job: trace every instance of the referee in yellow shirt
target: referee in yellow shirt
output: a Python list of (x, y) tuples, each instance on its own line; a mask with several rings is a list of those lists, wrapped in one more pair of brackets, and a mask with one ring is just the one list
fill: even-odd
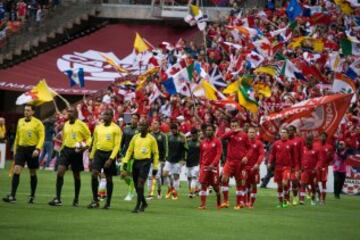
[(61, 195), (62, 188), (64, 181), (64, 176), (66, 171), (70, 166), (73, 173), (75, 194), (73, 201), (73, 206), (77, 208), (79, 201), (79, 196), (81, 184), (80, 172), (84, 170), (83, 159), (83, 152), (88, 149), (91, 143), (91, 134), (87, 124), (77, 118), (77, 110), (71, 106), (67, 111), (68, 119), (63, 128), (62, 145), (58, 162), (58, 167), (56, 183), (56, 197), (48, 203), (51, 206), (62, 206)]
[(14, 142), (15, 164), (12, 181), (11, 193), (4, 198), (3, 199), (4, 202), (13, 203), (17, 201), (15, 197), (18, 185), (21, 172), (26, 162), (30, 172), (30, 176), (31, 192), (28, 203), (33, 203), (34, 201), (37, 184), (37, 178), (36, 171), (39, 167), (39, 162), (38, 157), (44, 142), (45, 133), (44, 126), (41, 121), (33, 116), (34, 112), (33, 110), (33, 106), (27, 104), (24, 109), (24, 118), (19, 119), (17, 126), (16, 135)]
[(99, 183), (98, 178), (102, 169), (103, 169), (106, 177), (106, 181), (107, 197), (106, 202), (103, 208), (106, 209), (110, 208), (111, 199), (113, 190), (113, 183), (112, 176), (116, 174), (116, 157), (119, 151), (122, 136), (122, 132), (119, 126), (112, 122), (113, 116), (113, 112), (111, 109), (107, 109), (102, 113), (102, 117), (103, 123), (96, 126), (94, 131), (92, 148), (90, 158), (92, 169), (92, 178), (91, 182), (93, 198), (92, 202), (88, 206), (88, 208), (99, 208), (98, 187)]
[(135, 207), (132, 213), (144, 212), (148, 205), (145, 199), (144, 194), (144, 185), (150, 170), (151, 163), (153, 163), (153, 170), (152, 175), (156, 176), (158, 170), (159, 162), (159, 154), (157, 142), (151, 133), (148, 133), (148, 123), (144, 119), (139, 122), (139, 133), (135, 135), (130, 142), (129, 147), (123, 160), (123, 168), (126, 172), (127, 168), (127, 164), (131, 157), (133, 157), (134, 161), (132, 170), (134, 183), (137, 194), (137, 202)]

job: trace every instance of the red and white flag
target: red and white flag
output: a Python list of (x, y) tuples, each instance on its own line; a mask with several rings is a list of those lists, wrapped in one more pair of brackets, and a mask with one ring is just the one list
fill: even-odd
[(351, 100), (353, 94), (336, 94), (327, 96), (315, 98), (303, 101), (281, 111), (281, 112), (272, 114), (265, 116), (261, 119), (261, 133), (264, 140), (273, 141), (275, 137), (280, 131), (281, 128), (293, 125), (304, 135), (312, 133), (314, 137), (318, 137), (321, 132), (325, 131), (331, 137), (336, 131), (341, 120), (349, 107)]

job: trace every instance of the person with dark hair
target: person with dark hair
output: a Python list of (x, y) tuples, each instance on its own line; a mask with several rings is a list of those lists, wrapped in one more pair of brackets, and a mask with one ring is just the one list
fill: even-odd
[(103, 123), (96, 126), (94, 131), (92, 148), (91, 152), (90, 157), (92, 172), (92, 177), (91, 184), (92, 188), (93, 198), (92, 202), (88, 206), (88, 208), (98, 208), (99, 206), (98, 194), (99, 181), (98, 179), (102, 170), (103, 170), (106, 178), (106, 185), (107, 197), (106, 202), (103, 208), (106, 209), (110, 208), (111, 200), (113, 189), (113, 185), (112, 176), (116, 174), (116, 157), (120, 148), (120, 144), (122, 135), (122, 132), (118, 125), (112, 122), (113, 115), (113, 111), (110, 109), (108, 109), (103, 112), (102, 117)]
[(194, 197), (198, 187), (198, 178), (199, 172), (200, 150), (200, 143), (198, 134), (198, 130), (196, 128), (192, 128), (194, 129), (191, 129), (191, 136), (189, 141), (188, 142), (188, 148), (186, 158), (186, 173), (188, 181), (189, 197), (189, 198), (193, 198)]
[(144, 212), (148, 205), (144, 196), (144, 188), (145, 182), (150, 170), (151, 163), (153, 163), (153, 167), (152, 174), (155, 177), (157, 173), (159, 165), (159, 154), (157, 142), (155, 138), (148, 131), (148, 123), (144, 120), (139, 121), (139, 129), (140, 133), (134, 135), (130, 142), (128, 149), (124, 158), (122, 162), (124, 171), (126, 171), (128, 167), (128, 162), (133, 157), (134, 161), (132, 168), (133, 179), (137, 195), (137, 200), (136, 205), (132, 212), (135, 213)]
[(345, 181), (346, 175), (346, 166), (345, 162), (347, 158), (350, 154), (351, 153), (349, 149), (347, 147), (345, 141), (341, 140), (338, 143), (335, 153), (333, 166), (334, 178), (334, 195), (336, 199), (340, 199), (340, 195)]
[(26, 163), (29, 169), (30, 175), (30, 181), (31, 191), (28, 202), (30, 204), (34, 203), (35, 195), (37, 184), (37, 178), (36, 171), (39, 167), (39, 162), (38, 158), (44, 143), (45, 133), (44, 126), (41, 121), (33, 116), (34, 110), (32, 105), (25, 105), (24, 110), (24, 118), (19, 119), (17, 126), (16, 135), (13, 146), (14, 146), (15, 162), (13, 173), (11, 189), (11, 193), (4, 198), (3, 199), (4, 202), (12, 203), (16, 203), (16, 194), (20, 179), (20, 174)]
[(291, 168), (293, 165), (293, 148), (291, 143), (288, 139), (288, 130), (284, 127), (280, 132), (280, 140), (275, 141), (272, 147), (269, 158), (268, 165), (268, 169), (274, 164), (274, 174), (275, 172), (274, 180), (278, 186), (277, 190), (278, 194), (279, 205), (277, 207), (287, 208), (290, 200), (290, 192), (289, 194), (291, 172)]
[(157, 120), (153, 120), (151, 127), (151, 133), (155, 138), (156, 139), (159, 151), (159, 160), (160, 164), (159, 169), (155, 178), (149, 173), (153, 171), (149, 171), (148, 182), (148, 189), (149, 193), (147, 199), (153, 199), (155, 190), (157, 187), (157, 198), (160, 199), (162, 198), (161, 191), (162, 181), (161, 177), (165, 163), (168, 153), (167, 137), (166, 134), (162, 133), (160, 130), (160, 122)]
[[(126, 153), (129, 146), (131, 140), (134, 135), (138, 133), (138, 124), (140, 117), (138, 114), (132, 114), (130, 124), (126, 125), (123, 130), (123, 135), (122, 140), (120, 146), (120, 153), (121, 157), (124, 157)], [(134, 193), (134, 183), (132, 177), (132, 167), (133, 161), (131, 157), (128, 162), (128, 167), (126, 171), (121, 166), (121, 178), (124, 179), (124, 180), (128, 187), (128, 192), (125, 198), (123, 199), (126, 201), (131, 201), (133, 197)]]
[(168, 137), (168, 157), (165, 163), (163, 176), (165, 181), (168, 186), (168, 191), (165, 198), (169, 199), (172, 196), (173, 201), (178, 199), (178, 192), (180, 185), (181, 161), (184, 161), (186, 157), (187, 143), (185, 135), (179, 132), (178, 126), (175, 122), (170, 125), (171, 132)]
[(87, 125), (82, 121), (78, 119), (76, 110), (73, 106), (67, 109), (67, 118), (68, 120), (63, 127), (62, 146), (59, 159), (57, 175), (56, 182), (56, 196), (49, 203), (50, 206), (62, 206), (61, 193), (64, 181), (64, 177), (65, 173), (70, 166), (73, 173), (74, 183), (74, 190), (75, 194), (72, 205), (75, 207), (77, 207), (79, 203), (79, 196), (81, 184), (80, 172), (84, 170), (83, 159), (83, 152), (88, 149), (90, 145), (92, 140), (90, 131)]
[(205, 132), (205, 139), (201, 141), (200, 146), (200, 172), (199, 181), (201, 185), (201, 190), (199, 194), (200, 196), (201, 204), (199, 207), (200, 210), (206, 210), (206, 203), (207, 189), (211, 185), (216, 193), (217, 201), (217, 208), (221, 208), (220, 182), (219, 177), (219, 164), (222, 152), (221, 142), (218, 138), (214, 137), (215, 127), (212, 125), (207, 125)]

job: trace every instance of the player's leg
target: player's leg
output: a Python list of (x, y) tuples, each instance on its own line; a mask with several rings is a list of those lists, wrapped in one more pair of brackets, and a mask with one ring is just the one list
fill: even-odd
[(223, 202), (221, 205), (222, 208), (228, 208), (229, 206), (229, 181), (230, 177), (232, 174), (232, 170), (229, 162), (225, 162), (224, 169), (223, 167), (223, 172), (221, 178), (221, 189), (223, 196)]
[[(81, 186), (81, 182), (80, 171), (76, 170), (75, 171), (73, 170), (74, 187), (74, 193), (73, 206), (76, 207), (78, 206), (79, 202), (79, 197)], [(96, 190), (96, 196), (97, 194), (98, 184)]]
[(100, 172), (97, 165), (96, 167), (95, 160), (92, 161), (94, 161), (93, 163), (92, 170), (91, 181), (92, 197), (92, 201), (88, 206), (89, 209), (96, 208), (100, 207), (99, 206), (99, 201), (97, 192), (98, 192), (99, 181), (98, 181), (100, 173)]
[[(72, 206), (77, 207), (79, 203), (79, 197), (81, 186), (81, 178), (80, 173), (84, 170), (83, 157), (83, 152), (78, 152), (74, 151), (71, 157), (71, 166), (73, 174), (74, 184), (74, 197)], [(105, 160), (104, 156), (100, 155), (102, 166)], [(98, 188), (98, 184), (96, 189), (97, 190)]]
[(165, 164), (163, 174), (164, 181), (164, 185), (167, 185), (168, 187), (168, 189), (166, 195), (166, 199), (169, 199), (171, 196), (173, 189), (172, 185), (171, 172), (171, 163), (166, 161)]
[(154, 192), (155, 186), (153, 185), (157, 183), (155, 182), (151, 173), (152, 171), (152, 166), (151, 164), (150, 170), (147, 181), (147, 186), (148, 190), (147, 199), (151, 200), (152, 199), (154, 195)]
[[(106, 189), (107, 193), (106, 202), (103, 208), (105, 209), (109, 209), (111, 204), (112, 195), (113, 191), (113, 176), (116, 175), (116, 164), (114, 160), (109, 168), (105, 168), (104, 171), (106, 178)], [(107, 157), (108, 158), (111, 156)]]
[(290, 202), (290, 180), (291, 174), (290, 169), (285, 169), (283, 175), (283, 182), (284, 198), (283, 207), (285, 208), (287, 207), (289, 202)]
[(219, 173), (217, 172), (210, 172), (210, 181), (211, 185), (213, 188), (216, 194), (216, 200), (217, 208), (220, 209), (221, 207), (221, 199), (220, 186), (220, 182)]

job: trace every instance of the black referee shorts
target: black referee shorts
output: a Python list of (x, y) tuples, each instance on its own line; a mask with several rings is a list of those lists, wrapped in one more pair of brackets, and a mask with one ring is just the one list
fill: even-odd
[(32, 157), (33, 152), (36, 148), (35, 146), (31, 146), (27, 147), (18, 146), (16, 149), (15, 161), (15, 165), (19, 165), (23, 167), (25, 166), (25, 163), (27, 163), (28, 168), (31, 169), (38, 169), (39, 167), (39, 158), (37, 157)]
[(112, 176), (116, 175), (117, 170), (116, 167), (115, 161), (112, 161), (112, 163), (110, 167), (108, 168), (104, 168), (104, 165), (106, 161), (110, 158), (112, 151), (108, 151), (96, 150), (92, 164), (92, 169), (96, 170), (100, 172), (101, 172), (101, 169), (104, 169), (104, 173), (107, 175), (111, 175)]
[(83, 157), (83, 152), (77, 152), (76, 153), (75, 148), (71, 148), (65, 147), (61, 150), (59, 158), (59, 166), (63, 165), (64, 166), (67, 168), (69, 168), (70, 164), (71, 166), (72, 171), (77, 172), (83, 171), (84, 170)]
[(142, 160), (136, 160), (135, 158), (133, 165), (133, 177), (135, 184), (139, 178), (143, 179), (147, 179), (150, 169), (152, 161), (150, 159)]

